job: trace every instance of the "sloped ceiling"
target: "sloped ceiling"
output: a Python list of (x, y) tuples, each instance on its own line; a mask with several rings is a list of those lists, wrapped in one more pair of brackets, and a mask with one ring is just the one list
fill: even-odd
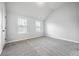
[(47, 5), (49, 7), (53, 10), (54, 10), (63, 6), (69, 3), (70, 2), (66, 3), (68, 2), (48, 2)]
[(39, 19), (44, 20), (51, 11), (54, 10), (59, 7), (65, 4), (64, 2), (46, 2), (45, 4), (41, 5), (40, 5), (35, 2), (7, 2), (6, 5), (7, 10), (7, 14), (12, 14), (10, 13), (24, 15), (34, 17)]

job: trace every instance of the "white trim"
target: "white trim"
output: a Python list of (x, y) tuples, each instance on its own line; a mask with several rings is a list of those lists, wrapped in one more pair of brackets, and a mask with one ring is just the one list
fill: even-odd
[[(16, 42), (29, 39), (35, 38), (39, 38), (37, 37), (30, 37), (32, 38), (28, 38), (16, 40), (6, 42), (6, 44), (9, 43)], [(41, 37), (40, 35), (39, 37)]]
[[(55, 37), (47, 35), (46, 34), (47, 37), (54, 38), (67, 41), (77, 43), (79, 43), (78, 41), (71, 40), (60, 37)], [(15, 40), (7, 42), (6, 43), (6, 44), (9, 43), (20, 41), (30, 39), (32, 38), (25, 38), (27, 39), (23, 39)], [(39, 38), (37, 37), (32, 37), (35, 38)], [(40, 37), (41, 37), (41, 36), (40, 35)]]
[(2, 48), (0, 51), (0, 56), (2, 52)]
[(9, 43), (16, 42), (24, 40), (27, 40), (25, 39), (20, 39), (18, 40), (14, 40), (6, 42), (6, 44)]
[(0, 54), (1, 54), (5, 45), (5, 42), (4, 44), (1, 48), (0, 50)]
[(45, 35), (51, 38), (54, 38), (67, 41), (77, 43), (79, 43), (78, 41), (74, 41), (74, 40), (67, 39), (60, 37), (56, 36), (58, 37), (52, 37), (54, 36)]

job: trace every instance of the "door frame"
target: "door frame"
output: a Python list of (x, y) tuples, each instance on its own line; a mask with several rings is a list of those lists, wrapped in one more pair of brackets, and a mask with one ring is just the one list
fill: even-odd
[(0, 2), (0, 6), (1, 10), (0, 9), (1, 13), (1, 24), (0, 28), (1, 26), (0, 31), (0, 55), (4, 47), (5, 43), (6, 31), (5, 26), (6, 28), (6, 19), (5, 18), (6, 14), (5, 7), (5, 3), (4, 2)]

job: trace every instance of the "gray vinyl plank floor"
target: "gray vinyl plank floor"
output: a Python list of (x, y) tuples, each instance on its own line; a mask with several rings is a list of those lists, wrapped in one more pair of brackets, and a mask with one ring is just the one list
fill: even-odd
[(77, 43), (70, 42), (63, 40), (53, 38), (45, 37), (38, 37), (40, 38), (36, 38), (25, 40), (12, 43), (10, 43), (6, 44), (1, 55), (2, 56), (78, 56), (79, 54), (79, 44)]

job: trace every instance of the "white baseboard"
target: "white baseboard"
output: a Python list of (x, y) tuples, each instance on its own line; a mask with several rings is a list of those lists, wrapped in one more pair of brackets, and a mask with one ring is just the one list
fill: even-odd
[[(16, 40), (14, 40), (6, 42), (6, 44), (9, 43), (16, 42), (29, 39), (36, 38), (38, 37), (31, 37), (29, 38), (22, 39)], [(42, 36), (37, 36), (40, 37)]]
[(47, 37), (54, 38), (67, 41), (77, 43), (79, 43), (78, 41), (74, 41), (74, 40), (67, 39), (60, 37), (55, 37), (47, 35), (46, 34)]
[(25, 39), (20, 39), (18, 40), (14, 40), (6, 42), (6, 44), (9, 43), (16, 42), (24, 40), (27, 40)]
[(5, 45), (5, 44), (4, 42), (3, 46), (0, 47), (0, 56), (2, 52)]

